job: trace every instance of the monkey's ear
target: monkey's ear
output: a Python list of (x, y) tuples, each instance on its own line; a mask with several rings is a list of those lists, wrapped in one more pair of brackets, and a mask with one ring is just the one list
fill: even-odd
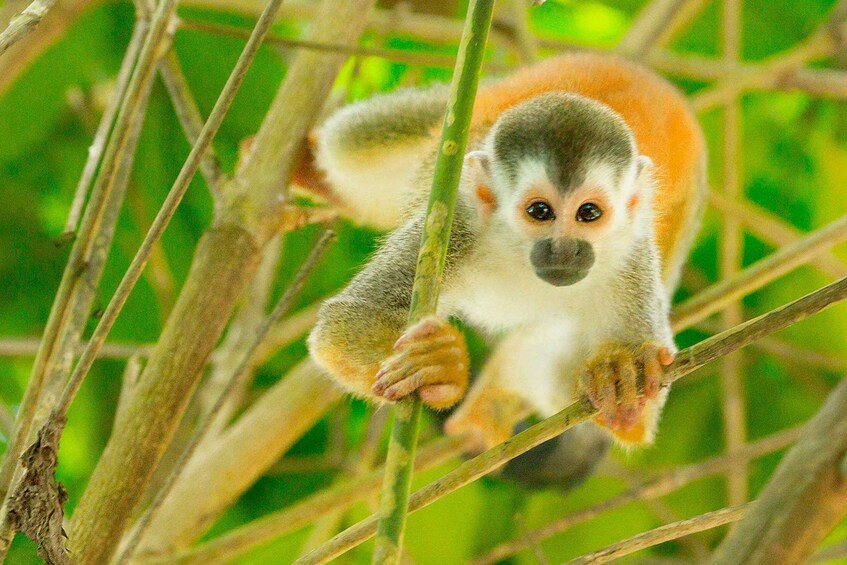
[(634, 189), (628, 203), (628, 208), (632, 213), (644, 205), (652, 207), (654, 183), (654, 165), (652, 160), (648, 157), (643, 155), (639, 155), (636, 160), (636, 177), (634, 185)]
[(472, 202), (478, 206), (484, 219), (496, 208), (497, 203), (495, 195), (491, 188), (490, 165), (490, 159), (487, 153), (478, 150), (467, 153), (464, 159), (463, 170), (462, 189), (467, 192)]

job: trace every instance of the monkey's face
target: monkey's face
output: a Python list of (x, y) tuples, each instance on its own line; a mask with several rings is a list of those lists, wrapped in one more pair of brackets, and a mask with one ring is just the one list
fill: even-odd
[(598, 259), (602, 260), (600, 253), (614, 230), (617, 211), (611, 187), (605, 186), (601, 179), (593, 179), (572, 190), (563, 192), (555, 187), (545, 177), (538, 176), (523, 188), (519, 186), (508, 213), (508, 223), (529, 246), (529, 261), (536, 275), (544, 281), (555, 286), (565, 286), (575, 284), (587, 276)]

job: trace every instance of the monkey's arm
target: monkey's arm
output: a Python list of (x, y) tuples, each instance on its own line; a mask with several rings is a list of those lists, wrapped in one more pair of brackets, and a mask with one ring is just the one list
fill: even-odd
[[(458, 401), (465, 392), (468, 378), (467, 350), (462, 334), (443, 319), (431, 315), (405, 331), (424, 216), (420, 214), (390, 236), (368, 264), (339, 295), (326, 302), (319, 312), (318, 321), (309, 338), (309, 346), (312, 357), (346, 388), (355, 394), (375, 400), (396, 400), (417, 391), (426, 404), (434, 408), (444, 408)], [(465, 215), (458, 209), (449, 246), (445, 279), (449, 279), (450, 272), (467, 251), (470, 241), (463, 227)]]
[(657, 246), (651, 239), (639, 241), (623, 270), (615, 279), (608, 295), (617, 301), (616, 308), (621, 319), (614, 330), (608, 334), (590, 358), (578, 379), (578, 390), (587, 396), (600, 412), (594, 422), (608, 429), (618, 442), (627, 445), (649, 443), (653, 440), (667, 392), (661, 385), (663, 367), (672, 363), (676, 350), (669, 320), (668, 303), (661, 280)]

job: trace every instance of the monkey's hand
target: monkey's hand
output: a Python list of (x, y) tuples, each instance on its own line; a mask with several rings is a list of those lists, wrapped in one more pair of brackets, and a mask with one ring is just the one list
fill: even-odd
[[(611, 343), (600, 348), (582, 373), (580, 384), (581, 390), (600, 412), (595, 418), (596, 423), (608, 429), (619, 442), (625, 444), (638, 444), (651, 441), (658, 418), (661, 406), (657, 406), (664, 366), (672, 364), (675, 353), (675, 347), (648, 342), (640, 346), (627, 346)], [(638, 376), (643, 374), (643, 388), (640, 396), (638, 389)]]
[(448, 322), (435, 316), (427, 316), (409, 328), (394, 344), (394, 353), (383, 362), (377, 374), (372, 390), (376, 396), (392, 401), (397, 401), (416, 391), (424, 403), (435, 409), (443, 409), (452, 406), (462, 398), (467, 388), (468, 382), (469, 359), (463, 335)]

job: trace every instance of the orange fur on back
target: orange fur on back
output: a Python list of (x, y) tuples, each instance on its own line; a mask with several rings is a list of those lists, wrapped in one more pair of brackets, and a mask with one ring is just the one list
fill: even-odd
[(618, 57), (590, 54), (569, 54), (545, 60), (494, 83), (480, 88), (474, 108), (473, 126), (491, 126), (501, 113), (525, 100), (550, 91), (573, 92), (604, 103), (622, 115), (634, 133), (639, 152), (651, 158), (655, 164), (656, 184), (654, 207), (656, 214), (656, 237), (666, 277), (676, 260), (676, 246), (694, 215), (693, 206), (700, 206), (700, 176), (705, 148), (698, 124), (681, 94), (671, 85), (651, 72)]

